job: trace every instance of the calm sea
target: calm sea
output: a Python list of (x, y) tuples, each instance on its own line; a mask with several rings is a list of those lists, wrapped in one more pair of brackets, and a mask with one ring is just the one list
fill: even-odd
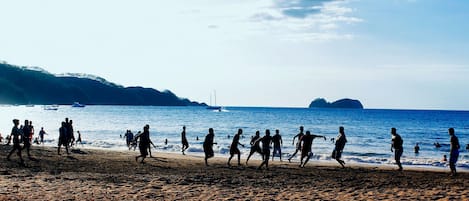
[[(284, 143), (282, 149), (284, 159), (295, 150), (291, 139), (298, 133), (299, 126), (303, 125), (308, 130), (315, 134), (327, 136), (327, 140), (316, 138), (313, 144), (314, 160), (329, 161), (334, 145), (330, 138), (336, 138), (339, 126), (344, 126), (348, 141), (345, 147), (343, 156), (346, 162), (374, 164), (394, 164), (393, 156), (390, 150), (390, 128), (395, 127), (404, 140), (404, 152), (402, 160), (404, 165), (435, 167), (447, 167), (446, 163), (442, 161), (443, 155), (448, 155), (449, 149), (449, 136), (446, 129), (454, 126), (461, 145), (458, 167), (469, 170), (469, 152), (465, 149), (469, 139), (469, 111), (388, 110), (369, 109), (361, 110), (288, 108), (267, 108), (229, 107), (221, 112), (208, 110), (203, 107), (165, 107), (143, 106), (88, 106), (84, 108), (73, 108), (69, 106), (60, 106), (57, 111), (44, 110), (42, 106), (27, 107), (23, 106), (5, 106), (0, 106), (0, 132), (4, 138), (11, 130), (12, 125), (11, 120), (18, 117), (23, 123), (24, 119), (32, 120), (37, 134), (42, 126), (47, 131), (45, 146), (57, 146), (58, 130), (62, 121), (67, 117), (73, 120), (75, 131), (80, 130), (85, 148), (98, 148), (118, 150), (126, 150), (125, 140), (119, 137), (128, 129), (134, 132), (141, 131), (145, 124), (149, 124), (152, 141), (158, 146), (156, 152), (180, 152), (180, 134), (184, 124), (187, 128), (187, 135), (190, 145), (187, 154), (202, 155), (202, 140), (210, 127), (214, 128), (216, 137), (215, 153), (219, 156), (227, 156), (232, 137), (239, 127), (245, 131), (240, 143), (247, 144), (245, 148), (240, 147), (244, 159), (249, 151), (249, 142), (252, 135), (259, 130), (263, 136), (265, 129), (270, 129), (273, 135), (275, 129), (279, 129)], [(415, 154), (413, 148), (417, 142), (420, 147), (420, 154)], [(443, 146), (438, 149), (433, 146), (434, 142), (438, 142)], [(168, 145), (164, 144), (165, 139), (169, 140)]]

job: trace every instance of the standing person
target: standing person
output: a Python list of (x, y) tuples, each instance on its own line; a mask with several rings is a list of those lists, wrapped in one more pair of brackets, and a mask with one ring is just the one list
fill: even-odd
[(126, 140), (126, 143), (130, 150), (131, 143), (134, 137), (133, 132), (132, 134), (131, 130), (127, 130), (124, 136)]
[(299, 138), (298, 139), (296, 146), (296, 149), (294, 153), (292, 154), (288, 160), (290, 163), (291, 161), (291, 159), (296, 155), (298, 151), (301, 151), (301, 142), (300, 144), (301, 139), (304, 135), (304, 127), (302, 126), (300, 126), (300, 132), (296, 135), (294, 136), (292, 144), (293, 146), (295, 142), (295, 138)]
[(261, 169), (263, 165), (265, 165), (267, 170), (268, 170), (268, 162), (270, 158), (270, 146), (272, 142), (272, 138), (270, 135), (270, 131), (268, 128), (265, 132), (265, 136), (261, 137), (263, 138), (258, 139), (258, 141), (262, 142), (262, 149), (263, 161), (258, 168), (259, 169)]
[(140, 163), (144, 164), (144, 160), (148, 154), (148, 150), (150, 146), (151, 141), (150, 140), (149, 125), (145, 125), (142, 133), (136, 136), (135, 140), (138, 140), (139, 138), (139, 145), (140, 155), (135, 158), (135, 159), (138, 163), (138, 158), (142, 157), (142, 159)]
[[(316, 137), (323, 137), (325, 141), (326, 139), (326, 137), (324, 136), (311, 134), (310, 131), (306, 131), (306, 134), (302, 137), (300, 142), (302, 145), (301, 144), (302, 149), (301, 152), (301, 156), (300, 167), (302, 167), (304, 168), (306, 164), (313, 155), (312, 149), (312, 145), (313, 141)], [(306, 156), (306, 159), (304, 163), (303, 164), (303, 160)]]
[[(257, 140), (260, 139), (260, 132), (258, 131), (256, 131), (255, 136), (252, 136), (251, 139), (250, 144), (251, 146), (250, 153), (247, 158), (246, 162), (246, 166), (247, 165), (250, 158), (255, 152), (259, 153), (263, 158), (262, 150), (259, 145), (260, 141)], [(264, 160), (264, 158), (261, 159)]]
[[(186, 128), (187, 127), (183, 126), (183, 131), (181, 132), (181, 136), (182, 150), (182, 154), (185, 155), (185, 150), (187, 150), (189, 146), (188, 139), (187, 141), (186, 134)], [(167, 143), (167, 138), (166, 140), (166, 145)]]
[(10, 136), (10, 140), (12, 137), (13, 141), (13, 148), (10, 152), (7, 157), (7, 160), (10, 161), (10, 158), (12, 154), (16, 151), (17, 151), (17, 155), (19, 156), (21, 165), (24, 165), (24, 161), (22, 157), (21, 152), (20, 137), (22, 137), (22, 131), (18, 128), (19, 122), (19, 120), (17, 119), (13, 119), (13, 123), (14, 125), (11, 132)]
[(67, 129), (68, 142), (70, 147), (72, 147), (75, 141), (74, 133), (73, 124), (73, 120), (69, 120), (69, 123)]
[(41, 144), (44, 144), (44, 135), (48, 134), (45, 132), (43, 127), (41, 127), (41, 129), (39, 133), (40, 141)]
[(29, 125), (29, 121), (27, 120), (25, 120), (23, 128), (23, 134), (22, 138), (23, 144), (23, 149), (26, 149), (27, 154), (29, 159), (33, 159), (32, 158), (30, 154), (30, 150), (32, 138), (31, 140), (30, 136), (32, 127)]
[(68, 147), (69, 145), (67, 135), (67, 123), (62, 121), (61, 126), (59, 129), (59, 133), (58, 148), (58, 155), (62, 155), (60, 153), (61, 146), (63, 145), (65, 147), (67, 155), (69, 154), (69, 150)]
[(396, 164), (397, 164), (399, 168), (398, 171), (402, 171), (403, 169), (400, 160), (401, 157), (403, 152), (403, 141), (401, 137), (396, 131), (397, 131), (396, 128), (391, 128), (392, 140), (391, 148), (391, 152), (393, 152), (393, 147), (395, 151), (395, 156)]
[(230, 147), (230, 156), (228, 162), (228, 166), (231, 166), (230, 162), (234, 155), (237, 154), (238, 156), (238, 166), (241, 166), (240, 161), (240, 150), (238, 148), (238, 144), (244, 147), (244, 145), (239, 142), (240, 137), (242, 134), (242, 129), (238, 129), (238, 133), (234, 135), (232, 143)]
[(34, 127), (32, 124), (32, 121), (29, 121), (29, 131), (30, 131), (29, 135), (30, 143), (33, 138), (35, 132)]
[(272, 141), (274, 145), (274, 149), (272, 155), (272, 161), (273, 161), (276, 154), (278, 154), (280, 158), (280, 161), (282, 161), (282, 156), (281, 147), (283, 143), (282, 138), (280, 134), (278, 129), (276, 129), (276, 134), (272, 137)]
[(414, 148), (414, 153), (417, 154), (419, 153), (420, 148), (418, 143), (417, 142)]
[(458, 159), (459, 155), (459, 150), (460, 146), (458, 138), (456, 137), (454, 128), (450, 128), (449, 127), (448, 132), (450, 136), (450, 155), (449, 164), (452, 176), (456, 176), (457, 175), (456, 170), (456, 163)]
[(207, 134), (203, 143), (203, 147), (205, 155), (205, 165), (208, 166), (208, 159), (214, 156), (213, 145), (218, 143), (214, 143), (214, 137), (215, 137), (213, 128), (209, 128), (209, 133)]
[(338, 162), (342, 167), (342, 168), (346, 167), (344, 165), (345, 163), (341, 158), (343, 150), (347, 141), (346, 136), (344, 131), (344, 127), (340, 126), (339, 129), (339, 133), (337, 137), (336, 136), (335, 147), (332, 154), (332, 158), (336, 159)]

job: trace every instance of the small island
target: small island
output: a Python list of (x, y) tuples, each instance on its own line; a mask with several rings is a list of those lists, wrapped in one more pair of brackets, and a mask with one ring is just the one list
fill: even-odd
[(317, 98), (310, 103), (309, 108), (337, 108), (356, 109), (363, 109), (363, 107), (362, 103), (358, 100), (351, 99), (345, 98), (346, 99), (341, 99), (331, 103), (327, 102), (324, 98)]

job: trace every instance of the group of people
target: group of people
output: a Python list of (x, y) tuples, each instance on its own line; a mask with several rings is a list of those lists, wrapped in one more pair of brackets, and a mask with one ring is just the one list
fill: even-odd
[(151, 158), (152, 157), (151, 152), (151, 144), (155, 149), (156, 147), (151, 140), (149, 131), (150, 127), (149, 125), (145, 125), (143, 129), (143, 132), (137, 131), (139, 132), (135, 135), (133, 134), (131, 130), (127, 130), (123, 137), (126, 139), (126, 143), (130, 151), (133, 147), (134, 151), (138, 145), (140, 151), (140, 155), (135, 158), (136, 162), (140, 158), (142, 158), (140, 162), (140, 163), (144, 163), (144, 160), (149, 154)]
[(65, 118), (65, 121), (61, 122), (61, 126), (59, 129), (59, 134), (58, 147), (57, 151), (58, 155), (61, 155), (60, 150), (61, 150), (61, 146), (64, 146), (67, 154), (70, 154), (69, 149), (69, 148), (74, 146), (75, 144), (82, 143), (82, 140), (80, 131), (77, 131), (78, 137), (79, 138), (75, 139), (73, 124), (73, 120), (69, 120), (68, 118)]
[[(10, 161), (10, 158), (12, 154), (16, 151), (18, 156), (20, 159), (20, 164), (24, 165), (24, 161), (22, 155), (22, 150), (26, 150), (29, 159), (31, 160), (35, 160), (30, 154), (31, 141), (32, 137), (34, 134), (34, 128), (31, 121), (26, 120), (24, 121), (24, 125), (19, 126), (20, 123), (18, 119), (13, 119), (13, 123), (14, 125), (12, 129), (11, 133), (9, 137), (9, 141), (13, 141), (13, 145), (12, 149), (8, 155), (7, 156), (7, 160)], [(21, 146), (21, 143), (23, 143), (23, 146)]]

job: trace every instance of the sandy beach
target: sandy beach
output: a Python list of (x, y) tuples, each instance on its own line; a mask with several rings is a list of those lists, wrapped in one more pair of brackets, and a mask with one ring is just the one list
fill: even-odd
[(205, 167), (202, 157), (197, 156), (162, 153), (154, 153), (154, 158), (147, 158), (145, 165), (134, 161), (139, 151), (111, 151), (87, 149), (74, 149), (70, 155), (58, 155), (55, 148), (49, 147), (33, 146), (31, 154), (38, 161), (32, 161), (25, 157), (26, 167), (19, 165), (19, 160), (15, 153), (9, 162), (5, 158), (12, 146), (0, 145), (2, 156), (0, 164), (0, 200), (469, 200), (469, 173), (461, 172), (457, 177), (450, 177), (449, 173), (436, 170), (405, 170), (401, 172), (395, 171), (395, 167), (354, 166), (343, 169), (336, 165), (320, 165), (313, 160), (304, 168), (299, 168), (298, 163), (278, 162), (272, 163), (269, 170), (256, 170), (260, 160), (251, 160), (248, 166), (244, 165), (245, 159), (242, 159), (243, 166), (236, 166), (236, 160), (232, 160), (233, 167), (227, 167), (225, 158), (213, 158), (209, 160), (210, 167)]

